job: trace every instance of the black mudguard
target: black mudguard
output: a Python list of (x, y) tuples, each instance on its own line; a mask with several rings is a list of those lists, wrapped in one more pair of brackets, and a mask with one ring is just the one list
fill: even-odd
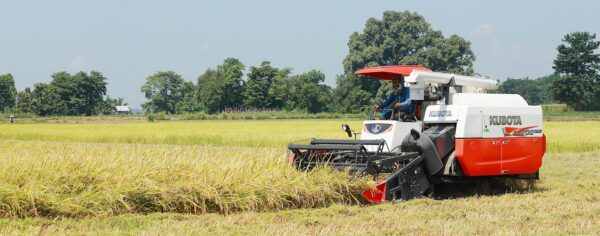
[(427, 135), (421, 135), (417, 130), (411, 130), (411, 135), (407, 136), (403, 141), (402, 146), (402, 150), (414, 150), (418, 152), (423, 158), (423, 164), (426, 169), (429, 175), (433, 175), (439, 172), (443, 167), (442, 161), (434, 144), (431, 140)]

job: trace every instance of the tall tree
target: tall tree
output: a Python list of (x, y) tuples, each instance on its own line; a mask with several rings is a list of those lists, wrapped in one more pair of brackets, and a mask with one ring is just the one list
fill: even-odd
[(15, 86), (14, 79), (12, 75), (10, 74), (2, 74), (4, 75), (0, 75), (0, 112), (2, 112), (15, 106), (15, 100), (17, 93)]
[(34, 89), (32, 93), (32, 106), (33, 110), (36, 114), (41, 116), (58, 115), (66, 115), (61, 113), (62, 111), (61, 106), (61, 99), (56, 91), (55, 92), (56, 88), (48, 84), (44, 83), (34, 83)]
[(142, 86), (141, 90), (149, 101), (143, 104), (142, 107), (148, 112), (165, 112), (169, 114), (176, 114), (176, 105), (180, 102), (183, 97), (183, 93), (182, 92), (184, 81), (181, 76), (172, 71), (161, 71), (152, 75), (146, 79), (146, 83)]
[(225, 108), (241, 107), (243, 104), (243, 94), (244, 84), (242, 79), (243, 75), (244, 66), (241, 61), (235, 58), (227, 58), (224, 62), (215, 69), (210, 68), (198, 78), (197, 86), (198, 88), (198, 99), (209, 112), (216, 112)]
[(82, 94), (81, 95), (84, 101), (84, 114), (89, 116), (92, 115), (96, 115), (101, 113), (100, 106), (104, 101), (104, 97), (107, 92), (107, 81), (106, 83), (107, 78), (104, 77), (103, 74), (97, 71), (91, 71), (89, 75), (83, 72), (79, 72), (74, 76), (80, 77), (79, 82), (79, 86)]
[(269, 61), (263, 61), (259, 67), (250, 66), (250, 71), (248, 75), (248, 79), (244, 93), (244, 97), (245, 105), (249, 107), (258, 108), (270, 108), (274, 107), (274, 101), (273, 97), (269, 94), (269, 90), (273, 82), (275, 77), (278, 75), (279, 69), (272, 67)]
[(552, 91), (554, 98), (561, 102), (563, 102), (577, 110), (588, 110), (600, 108), (596, 101), (600, 98), (600, 80), (599, 76), (600, 64), (600, 54), (594, 52), (600, 47), (600, 42), (595, 40), (596, 35), (585, 32), (574, 32), (564, 36), (563, 40), (564, 44), (557, 46), (558, 54), (555, 60), (553, 68), (560, 77), (554, 80), (552, 84)]
[(87, 116), (99, 114), (101, 110), (100, 106), (107, 91), (106, 86), (107, 84), (106, 79), (100, 72), (94, 71), (88, 74), (84, 72), (80, 72), (73, 75), (63, 71), (52, 75), (53, 80), (49, 84), (50, 88), (49, 92), (55, 92), (59, 98), (54, 105), (54, 115), (87, 115)]
[(371, 103), (371, 99), (372, 95), (367, 91), (362, 89), (360, 85), (361, 83), (360, 79), (356, 75), (349, 73), (343, 75), (339, 75), (336, 79), (336, 87), (333, 91), (333, 96), (332, 102), (330, 105), (329, 110), (334, 112), (341, 113), (356, 113), (365, 112)]
[(291, 87), (290, 80), (290, 75), (292, 72), (292, 68), (281, 68), (278, 72), (273, 80), (268, 93), (272, 100), (272, 106), (290, 110), (293, 108), (288, 107), (288, 100), (290, 97), (290, 91)]
[[(51, 99), (47, 105), (51, 106), (47, 110), (51, 113), (47, 115), (57, 115), (61, 116), (66, 115), (74, 115), (83, 105), (83, 101), (81, 98), (73, 96), (73, 95), (77, 89), (77, 85), (74, 80), (75, 78), (65, 71), (60, 71), (62, 72), (57, 72), (52, 75), (52, 80), (47, 87), (43, 86), (38, 86), (43, 92), (42, 94), (50, 98), (58, 98), (56, 99)], [(43, 107), (47, 104), (39, 104)]]
[(501, 83), (497, 90), (498, 93), (513, 94), (518, 94), (522, 96), (529, 104), (543, 104), (543, 91), (542, 89), (535, 80), (530, 80), (529, 78), (519, 79), (508, 78), (507, 80)]
[(233, 58), (228, 58), (224, 60), (223, 64), (217, 66), (217, 70), (220, 75), (221, 79), (223, 83), (223, 92), (227, 95), (223, 97), (223, 102), (222, 104), (223, 108), (241, 107), (243, 104), (243, 97), (244, 83), (243, 78), (245, 66), (239, 59)]
[(223, 90), (223, 81), (220, 80), (220, 75), (217, 70), (210, 68), (197, 78), (197, 94), (198, 100), (202, 105), (210, 113), (216, 112), (223, 108), (223, 100), (226, 95)]
[(181, 87), (181, 99), (176, 105), (176, 113), (180, 114), (187, 113), (191, 113), (196, 112), (201, 110), (201, 106), (196, 98), (196, 89), (195, 85), (191, 82), (187, 81), (184, 81)]
[(18, 112), (25, 113), (33, 113), (35, 112), (33, 106), (33, 94), (32, 90), (28, 87), (24, 89), (24, 90), (17, 93), (17, 105), (16, 107)]
[[(349, 53), (344, 60), (344, 69), (346, 73), (352, 73), (365, 67), (405, 64), (421, 65), (436, 71), (446, 71), (455, 73), (468, 74), (473, 73), (473, 64), (475, 57), (470, 48), (470, 42), (455, 34), (446, 39), (440, 31), (434, 30), (430, 25), (421, 15), (407, 11), (403, 12), (385, 11), (382, 19), (369, 18), (362, 33), (355, 32), (351, 35), (348, 43)], [(380, 86), (379, 81), (372, 79), (361, 79), (360, 84), (362, 89), (371, 93), (371, 97), (375, 95)]]
[(596, 75), (600, 69), (600, 54), (594, 52), (600, 47), (600, 41), (596, 41), (596, 34), (591, 34), (588, 32), (574, 32), (564, 36), (562, 41), (567, 44), (562, 44), (557, 47), (558, 53), (556, 60), (555, 58), (553, 68), (556, 74), (569, 76), (572, 75), (583, 77)]
[(319, 71), (312, 70), (310, 71), (290, 78), (289, 87), (290, 87), (289, 96), (286, 107), (293, 110), (298, 110), (311, 113), (325, 111), (331, 99), (331, 89), (326, 85), (322, 84), (325, 79), (325, 75)]

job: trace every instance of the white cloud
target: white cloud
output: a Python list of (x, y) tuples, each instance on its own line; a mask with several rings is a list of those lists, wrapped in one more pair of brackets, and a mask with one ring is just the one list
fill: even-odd
[(479, 25), (478, 25), (471, 30), (471, 35), (479, 37), (494, 37), (496, 32), (496, 28), (494, 24), (490, 22), (486, 22)]
[(87, 61), (84, 55), (82, 54), (78, 54), (72, 59), (68, 66), (68, 71), (73, 72), (78, 72), (84, 70), (87, 65)]

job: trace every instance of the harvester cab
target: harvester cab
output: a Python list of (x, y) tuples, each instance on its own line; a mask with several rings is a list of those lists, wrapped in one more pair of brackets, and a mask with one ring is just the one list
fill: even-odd
[[(323, 166), (339, 170), (377, 176), (387, 174), (386, 179), (382, 181), (373, 189), (366, 190), (363, 195), (370, 202), (377, 203), (400, 199), (405, 200), (422, 196), (430, 193), (437, 182), (458, 182), (467, 179), (477, 180), (483, 177), (502, 176), (506, 177), (536, 179), (545, 150), (545, 137), (542, 132), (542, 112), (540, 106), (529, 106), (521, 96), (512, 94), (490, 94), (486, 92), (497, 88), (499, 82), (484, 77), (435, 72), (420, 66), (382, 66), (362, 69), (354, 74), (385, 80), (391, 80), (400, 76), (404, 78), (414, 108), (412, 113), (395, 119), (378, 119), (373, 115), (364, 121), (359, 140), (354, 133), (354, 139), (310, 139), (309, 143), (288, 143), (288, 162), (300, 170), (308, 170)], [(353, 131), (346, 124), (343, 128), (350, 137)]]

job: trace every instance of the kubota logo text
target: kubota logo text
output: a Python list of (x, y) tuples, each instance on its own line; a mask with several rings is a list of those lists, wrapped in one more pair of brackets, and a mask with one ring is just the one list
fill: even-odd
[(489, 124), (492, 125), (522, 125), (521, 117), (519, 116), (490, 116), (489, 119)]
[(450, 110), (431, 110), (429, 114), (430, 117), (448, 117), (452, 116), (452, 111)]

